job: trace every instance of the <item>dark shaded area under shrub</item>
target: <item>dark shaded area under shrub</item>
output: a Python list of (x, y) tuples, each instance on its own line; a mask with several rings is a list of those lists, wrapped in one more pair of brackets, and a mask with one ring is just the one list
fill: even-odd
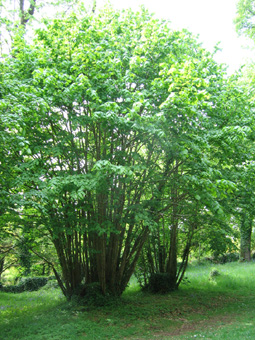
[(91, 305), (99, 307), (106, 306), (115, 305), (119, 304), (121, 300), (119, 295), (108, 292), (105, 293), (107, 294), (103, 294), (100, 283), (98, 282), (93, 282), (95, 283), (84, 284), (79, 287), (71, 298), (71, 301), (76, 304), (84, 306), (89, 306)]
[(175, 281), (173, 282), (170, 275), (167, 273), (152, 273), (149, 279), (148, 285), (143, 289), (147, 290), (152, 293), (166, 294), (167, 293), (176, 290)]

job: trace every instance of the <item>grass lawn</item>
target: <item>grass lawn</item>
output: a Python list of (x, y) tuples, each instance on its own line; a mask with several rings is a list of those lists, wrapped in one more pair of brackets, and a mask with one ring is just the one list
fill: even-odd
[[(36, 292), (27, 292), (18, 294), (0, 293), (0, 340), (56, 340), (131, 339), (221, 339), (237, 340), (255, 339), (255, 263), (232, 263), (223, 265), (190, 265), (187, 274), (188, 278), (178, 291), (165, 295), (152, 295), (141, 291), (134, 282), (123, 295), (122, 299), (103, 307), (95, 307), (81, 306), (66, 302), (59, 289), (50, 289), (44, 288)], [(210, 272), (216, 272), (220, 273), (211, 278)]]

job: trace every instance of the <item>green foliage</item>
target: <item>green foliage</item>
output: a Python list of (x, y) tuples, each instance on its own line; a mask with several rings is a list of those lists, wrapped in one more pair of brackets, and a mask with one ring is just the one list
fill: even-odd
[[(239, 180), (243, 172), (242, 166), (253, 149), (246, 147), (251, 138), (250, 109), (247, 94), (234, 78), (228, 79), (223, 69), (214, 60), (187, 31), (171, 32), (168, 23), (156, 19), (144, 9), (136, 13), (129, 11), (118, 12), (108, 7), (93, 16), (80, 10), (63, 19), (45, 20), (44, 25), (35, 31), (34, 41), (25, 41), (23, 32), (16, 33), (13, 40), (12, 55), (1, 64), (0, 136), (0, 192), (1, 206), (0, 225), (9, 224), (27, 239), (25, 243), (49, 264), (56, 263), (56, 253), (64, 281), (59, 280), (63, 293), (70, 299), (83, 285), (99, 283), (103, 294), (121, 295), (128, 283), (141, 253), (144, 275), (155, 273), (168, 273), (172, 286), (177, 287), (183, 278), (194, 235), (198, 239), (203, 233), (209, 249), (222, 253), (230, 249), (232, 233), (223, 220), (237, 208), (229, 203), (236, 193), (246, 186)], [(54, 260), (47, 258), (48, 238), (55, 248), (51, 253)], [(177, 257), (182, 257), (182, 264), (177, 268)], [(30, 268), (31, 263), (24, 263), (25, 267)], [(21, 260), (30, 259), (21, 255)]]
[(48, 280), (48, 278), (46, 277), (26, 277), (20, 279), (18, 284), (13, 286), (3, 286), (1, 289), (1, 291), (5, 292), (16, 293), (20, 293), (26, 291), (36, 291), (47, 284)]
[(24, 291), (32, 291), (37, 290), (42, 287), (48, 282), (48, 278), (44, 277), (32, 277), (28, 278), (21, 278), (19, 282), (19, 286), (24, 287)]
[[(201, 69), (210, 64), (205, 53), (187, 32), (171, 32), (166, 23), (155, 20), (144, 10), (135, 14), (128, 11), (124, 13), (114, 12), (109, 8), (95, 16), (85, 16), (73, 15), (65, 20), (55, 20), (47, 23), (47, 29), (38, 29), (34, 43), (28, 45), (22, 37), (16, 37), (14, 51), (15, 57), (5, 63), (6, 72), (3, 87), (4, 98), (1, 103), (5, 113), (2, 119), (5, 133), (10, 137), (9, 131), (13, 132), (13, 138), (17, 138), (16, 150), (10, 146), (9, 155), (19, 153), (20, 158), (15, 161), (17, 175), (13, 179), (12, 185), (21, 189), (16, 192), (9, 192), (9, 197), (17, 208), (23, 209), (26, 218), (33, 220), (33, 229), (42, 228), (49, 233), (58, 253), (68, 296), (72, 293), (84, 279), (83, 268), (87, 268), (85, 282), (100, 282), (104, 293), (109, 285), (111, 291), (124, 290), (133, 271), (140, 251), (149, 231), (157, 225), (157, 219), (151, 212), (155, 203), (154, 189), (159, 192), (170, 183), (166, 179), (178, 162), (187, 157), (187, 149), (196, 148), (189, 138), (182, 141), (176, 135), (175, 121), (181, 110), (188, 112), (178, 130), (191, 133), (190, 122), (202, 118), (197, 109), (207, 97)], [(185, 85), (183, 92), (179, 90), (181, 83), (188, 80), (194, 84), (192, 88)], [(117, 273), (123, 273), (120, 282), (111, 282), (113, 277), (118, 277)], [(198, 50), (197, 55), (189, 44), (196, 46)], [(177, 92), (172, 101), (169, 92)], [(70, 265), (69, 256), (77, 262)], [(18, 111), (20, 120), (13, 120)], [(75, 285), (70, 280), (71, 276), (76, 278)], [(197, 68), (193, 67), (201, 60), (202, 64)], [(191, 63), (187, 62), (186, 55), (190, 55)], [(76, 249), (82, 256), (75, 257)], [(169, 85), (170, 77), (173, 81), (170, 90)], [(172, 105), (176, 107), (169, 116)], [(60, 254), (69, 252), (66, 258)], [(202, 149), (195, 157), (202, 155)], [(166, 194), (172, 189), (168, 186)]]
[[(239, 188), (237, 194), (237, 202), (238, 208), (234, 214), (236, 217), (239, 225), (240, 233), (240, 258), (244, 260), (250, 261), (251, 255), (251, 238), (254, 216), (254, 175), (254, 132), (254, 108), (254, 66), (253, 62), (248, 63), (242, 71), (242, 76), (241, 81), (244, 85), (246, 90), (249, 95), (247, 101), (251, 106), (251, 113), (249, 125), (251, 129), (246, 147), (243, 151), (245, 158), (242, 162), (240, 162), (236, 177), (237, 177), (236, 181), (239, 182)], [(255, 12), (255, 4), (254, 0), (239, 0), (237, 7), (237, 15), (235, 19), (236, 29), (239, 34), (242, 34), (252, 39), (254, 44), (255, 34), (255, 28), (254, 24)]]
[(237, 15), (235, 19), (236, 29), (239, 34), (243, 34), (254, 40), (255, 34), (254, 20), (255, 16), (255, 4), (254, 0), (240, 0), (237, 4)]
[(216, 263), (224, 264), (225, 263), (235, 262), (239, 261), (240, 256), (239, 253), (232, 252), (230, 253), (223, 254), (213, 258), (213, 262)]
[(21, 275), (28, 276), (30, 276), (29, 275), (31, 271), (31, 267), (32, 263), (31, 258), (32, 258), (31, 254), (29, 250), (29, 247), (27, 243), (27, 241), (24, 237), (24, 239), (22, 239), (18, 245), (18, 248), (19, 264), (21, 268)]

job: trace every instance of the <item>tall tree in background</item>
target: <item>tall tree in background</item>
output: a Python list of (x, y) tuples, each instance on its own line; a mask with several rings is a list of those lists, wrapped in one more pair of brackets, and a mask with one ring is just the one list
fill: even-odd
[(238, 4), (237, 5), (237, 15), (235, 19), (235, 21), (236, 29), (239, 34), (243, 34), (248, 37), (254, 40), (255, 36), (255, 20), (254, 22), (255, 14), (255, 1), (253, 0), (239, 0)]
[[(43, 20), (51, 19), (57, 17), (62, 18), (74, 11), (78, 10), (79, 0), (45, 0), (47, 1), (39, 0), (2, 0), (0, 3), (0, 55), (10, 54), (16, 34), (20, 34), (21, 32), (30, 39), (33, 35), (35, 26), (38, 28), (41, 24)], [(97, 8), (96, 0), (88, 0), (83, 7), (83, 12), (95, 12)]]
[[(247, 95), (247, 101), (250, 105), (250, 115), (245, 119), (250, 120), (249, 125), (251, 132), (249, 140), (247, 142), (246, 151), (246, 158), (240, 164), (238, 169), (240, 173), (239, 180), (240, 184), (237, 197), (240, 226), (241, 239), (240, 248), (240, 257), (245, 260), (250, 260), (251, 256), (251, 237), (254, 220), (254, 202), (255, 198), (254, 179), (255, 164), (254, 151), (255, 143), (254, 136), (254, 108), (253, 110), (255, 96), (254, 91), (254, 81), (255, 75), (254, 62), (252, 62), (243, 69), (243, 73), (242, 82), (246, 88)], [(237, 5), (237, 15), (235, 19), (236, 29), (239, 34), (249, 37), (255, 43), (255, 0), (240, 0)]]

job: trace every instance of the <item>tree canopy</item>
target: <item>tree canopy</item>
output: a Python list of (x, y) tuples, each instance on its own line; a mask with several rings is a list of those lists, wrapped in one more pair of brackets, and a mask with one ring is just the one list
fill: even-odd
[(252, 39), (254, 39), (255, 35), (255, 20), (254, 22), (255, 14), (255, 4), (254, 0), (239, 0), (238, 4), (237, 5), (237, 15), (235, 19), (236, 28), (238, 33), (243, 34)]
[[(11, 54), (2, 61), (0, 79), (1, 177), (0, 181), (1, 223), (6, 226), (6, 221), (21, 231), (31, 249), (37, 246), (36, 239), (47, 236), (54, 245), (62, 272), (62, 278), (55, 272), (63, 292), (69, 299), (73, 294), (86, 295), (90, 287), (96, 284), (103, 294), (121, 294), (127, 285), (139, 259), (150, 265), (150, 273), (167, 273), (171, 289), (176, 289), (183, 278), (194, 234), (215, 224), (222, 226), (227, 211), (225, 202), (236, 190), (238, 182), (235, 169), (244, 164), (251, 150), (247, 143), (253, 135), (250, 125), (250, 103), (242, 86), (234, 77), (229, 79), (223, 69), (188, 31), (171, 31), (168, 22), (157, 20), (144, 9), (136, 13), (130, 11), (115, 11), (108, 7), (97, 13), (75, 13), (63, 19), (44, 20), (43, 27), (37, 29), (32, 42), (18, 32), (14, 37)], [(231, 231), (221, 229), (224, 238)], [(177, 265), (178, 256), (183, 261)]]

